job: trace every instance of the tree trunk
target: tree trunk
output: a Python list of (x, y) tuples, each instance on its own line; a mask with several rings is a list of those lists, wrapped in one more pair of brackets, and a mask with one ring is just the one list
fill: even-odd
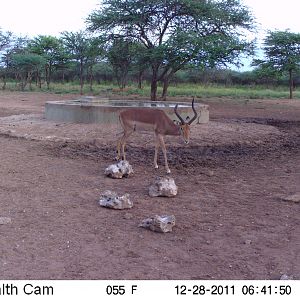
[(138, 89), (142, 89), (142, 85), (143, 75), (144, 71), (139, 71), (138, 80)]
[(65, 84), (65, 69), (63, 66), (62, 73), (62, 84)]
[(47, 86), (49, 90), (50, 88), (51, 80), (52, 76), (52, 72), (53, 68), (52, 69), (52, 64), (50, 64), (49, 67), (48, 81)]
[(28, 76), (29, 86), (30, 91), (32, 91), (32, 72), (28, 72)]
[(47, 88), (49, 91), (49, 87), (50, 81), (49, 82), (50, 72), (49, 65), (46, 65), (45, 68), (45, 75), (46, 79), (45, 77), (46, 81)]
[(152, 71), (151, 88), (151, 101), (156, 101), (157, 99), (157, 95), (158, 79), (158, 66), (152, 66)]
[(170, 79), (169, 81), (169, 76), (166, 76), (163, 81), (163, 89), (161, 99), (162, 101), (166, 101), (167, 95), (167, 93), (169, 85)]
[(41, 78), (41, 75), (38, 69), (37, 71), (36, 80), (36, 84), (39, 88), (40, 90), (42, 86)]
[(293, 80), (292, 71), (290, 68), (289, 73), (289, 98), (292, 99), (293, 99)]
[(151, 86), (151, 101), (156, 101), (157, 99), (157, 80), (153, 78), (152, 77)]
[(20, 88), (23, 93), (25, 90), (26, 84), (27, 86), (28, 77), (28, 73), (25, 73), (25, 75), (21, 74), (20, 77)]
[(90, 66), (89, 69), (89, 76), (90, 88), (90, 92), (94, 91), (93, 90), (93, 66)]
[(162, 95), (161, 97), (162, 101), (166, 101), (168, 89), (169, 87), (170, 81), (173, 76), (177, 71), (177, 70), (172, 69), (168, 72), (166, 72), (162, 79), (163, 83), (163, 88)]
[(3, 79), (3, 83), (2, 90), (5, 90), (6, 88), (7, 79), (6, 81), (6, 75), (4, 75)]
[(80, 64), (80, 95), (83, 95), (83, 62), (81, 59)]

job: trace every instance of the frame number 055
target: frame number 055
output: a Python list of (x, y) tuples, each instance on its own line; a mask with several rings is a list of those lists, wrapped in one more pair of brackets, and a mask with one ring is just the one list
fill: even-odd
[(129, 293), (131, 295), (133, 295), (136, 291), (137, 293), (137, 285), (126, 286), (124, 285), (107, 285), (106, 288), (106, 294), (110, 296), (111, 295), (124, 295), (127, 293)]

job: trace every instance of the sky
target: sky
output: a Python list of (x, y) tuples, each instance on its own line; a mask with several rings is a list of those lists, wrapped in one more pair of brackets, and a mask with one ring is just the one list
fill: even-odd
[(243, 3), (247, 6), (252, 10), (253, 14), (256, 18), (257, 22), (261, 24), (261, 31), (266, 30), (284, 30), (289, 29), (293, 32), (300, 32), (300, 21), (299, 12), (300, 4), (299, 0), (243, 0)]
[[(5, 31), (11, 31), (17, 35), (32, 37), (39, 35), (52, 35), (57, 36), (63, 31), (78, 31), (85, 28), (85, 19), (93, 10), (99, 8), (100, 0), (41, 0), (0, 0), (0, 28)], [(295, 32), (300, 32), (300, 19), (299, 14), (300, 0), (242, 0), (253, 12), (253, 14), (261, 25), (259, 36), (263, 35), (264, 30), (272, 30), (277, 29), (284, 30), (288, 28)]]
[(31, 38), (40, 35), (48, 35), (59, 36), (60, 33), (64, 31), (72, 31), (74, 32), (85, 29), (85, 20), (91, 12), (99, 7), (100, 0), (17, 0), (0, 0), (0, 28), (4, 31), (10, 31), (19, 36), (27, 36)]
[[(0, 28), (4, 31), (10, 31), (19, 36), (26, 36), (32, 38), (38, 35), (46, 35), (59, 36), (62, 31), (72, 31), (74, 32), (85, 29), (85, 21), (88, 15), (94, 10), (100, 7), (101, 0), (13, 0), (0, 0)], [(249, 7), (255, 17), (258, 24), (258, 33), (255, 35), (260, 43), (268, 30), (284, 30), (289, 29), (293, 32), (300, 32), (300, 18), (299, 14), (300, 0), (241, 0), (245, 5)]]

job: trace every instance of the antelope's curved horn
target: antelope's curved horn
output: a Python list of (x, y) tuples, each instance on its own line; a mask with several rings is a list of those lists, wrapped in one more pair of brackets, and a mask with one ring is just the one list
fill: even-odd
[(183, 125), (184, 123), (185, 125), (185, 122), (182, 118), (177, 111), (178, 104), (177, 103), (174, 109), (174, 111), (176, 115)]
[(194, 96), (192, 102), (192, 107), (194, 114), (193, 118), (187, 123), (190, 125), (191, 125), (193, 121), (194, 122), (195, 121), (198, 115), (194, 107)]

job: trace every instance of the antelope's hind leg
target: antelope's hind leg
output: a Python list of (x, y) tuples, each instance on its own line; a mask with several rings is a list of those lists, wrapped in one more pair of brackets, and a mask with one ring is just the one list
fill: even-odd
[(159, 147), (160, 146), (160, 142), (158, 137), (159, 136), (155, 135), (155, 148), (154, 161), (154, 165), (155, 169), (156, 169), (160, 168), (158, 166), (157, 160)]
[(130, 128), (129, 131), (124, 130), (123, 136), (118, 140), (117, 147), (117, 155), (116, 159), (118, 160), (122, 157), (123, 160), (126, 160), (126, 156), (125, 151), (126, 141), (129, 137), (134, 131), (134, 130)]

